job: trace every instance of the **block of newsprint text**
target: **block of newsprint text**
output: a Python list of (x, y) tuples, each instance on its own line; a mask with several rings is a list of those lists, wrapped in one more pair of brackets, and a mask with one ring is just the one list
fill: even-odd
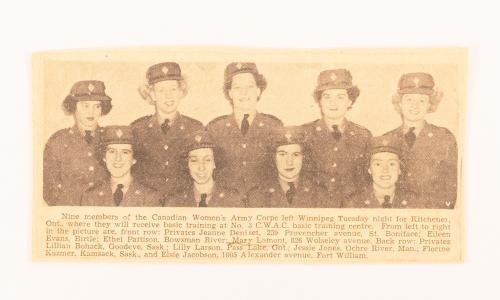
[(464, 261), (464, 237), (463, 156), (467, 86), (467, 50), (459, 48), (379, 49), (266, 49), (191, 46), (171, 47), (53, 51), (33, 54), (33, 205), (32, 258), (36, 261), (65, 261), (219, 263), (455, 263)]

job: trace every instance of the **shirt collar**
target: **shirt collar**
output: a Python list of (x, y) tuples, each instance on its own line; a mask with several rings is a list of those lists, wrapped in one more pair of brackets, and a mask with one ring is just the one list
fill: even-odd
[(200, 192), (197, 188), (195, 184), (193, 184), (193, 188), (194, 198), (197, 204), (201, 201), (201, 194), (203, 194), (203, 193), (207, 194), (206, 202), (208, 203), (211, 198), (213, 193), (214, 193), (215, 187), (215, 182), (210, 191), (211, 192)]
[(375, 197), (380, 204), (381, 204), (385, 201), (384, 197), (388, 195), (389, 197), (390, 195), (390, 203), (393, 203), (394, 198), (395, 194), (395, 187), (392, 189), (382, 189), (377, 186), (374, 183), (372, 186)]
[[(427, 129), (428, 123), (425, 121), (424, 121), (422, 126), (420, 127), (415, 127), (415, 128), (414, 132), (416, 136), (419, 136), (420, 132), (422, 132), (426, 127)], [(402, 126), (402, 130), (403, 134), (404, 134), (408, 133), (411, 127), (406, 125), (407, 124), (403, 124)]]

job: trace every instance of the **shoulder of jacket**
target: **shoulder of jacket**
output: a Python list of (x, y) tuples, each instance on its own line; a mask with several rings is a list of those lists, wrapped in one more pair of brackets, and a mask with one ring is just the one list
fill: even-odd
[(398, 134), (401, 130), (401, 127), (398, 127), (394, 129), (386, 132), (381, 136), (394, 136)]
[(279, 126), (283, 126), (283, 122), (277, 117), (273, 115), (270, 114), (260, 113), (262, 117), (266, 120), (270, 121), (273, 124)]
[(321, 120), (322, 119), (316, 119), (316, 120), (302, 124), (301, 127), (306, 128), (311, 128), (317, 126), (317, 122)]
[(437, 126), (432, 124), (429, 124), (430, 128), (430, 131), (433, 133), (443, 137), (454, 137), (453, 133), (448, 129), (444, 127)]
[(368, 138), (372, 137), (370, 130), (363, 126), (353, 122), (350, 122), (350, 125), (352, 129), (353, 130), (359, 135), (361, 135)]
[(131, 124), (132, 127), (139, 127), (144, 124), (150, 119), (152, 115), (147, 115), (142, 117), (141, 117), (133, 121)]
[(230, 115), (223, 115), (218, 117), (217, 117), (209, 122), (207, 125), (207, 129), (209, 127), (214, 127), (221, 126), (223, 124), (229, 119)]
[(203, 126), (202, 122), (199, 121), (199, 120), (183, 115), (181, 115), (181, 120), (190, 126), (194, 127), (198, 127), (202, 128)]
[(70, 136), (75, 133), (72, 128), (65, 128), (57, 131), (50, 136), (49, 141), (52, 142), (58, 141), (58, 140), (66, 138), (68, 136)]

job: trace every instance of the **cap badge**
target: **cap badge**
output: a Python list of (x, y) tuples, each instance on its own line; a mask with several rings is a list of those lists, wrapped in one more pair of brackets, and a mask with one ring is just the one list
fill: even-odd
[(289, 132), (288, 131), (285, 135), (285, 139), (286, 138), (288, 142), (292, 142), (291, 141), (292, 134)]
[(413, 81), (414, 83), (417, 88), (421, 87), (420, 86), (420, 79), (416, 77), (413, 79)]
[(90, 83), (88, 86), (88, 89), (90, 93), (92, 93), (95, 87), (94, 86), (94, 85)]
[(241, 63), (237, 63), (236, 66), (236, 67), (238, 70), (242, 68), (242, 64)]
[(404, 200), (400, 203), (404, 206), (405, 206), (409, 203), (405, 200)]
[(335, 73), (332, 73), (330, 77), (330, 78), (332, 81), (336, 81), (337, 77)]
[(196, 135), (195, 138), (195, 139), (199, 144), (201, 141), (202, 137), (200, 135)]
[(116, 132), (116, 136), (119, 138), (121, 138), (123, 134), (122, 130), (120, 129), (119, 128)]
[(385, 147), (386, 146), (390, 143), (386, 140), (383, 140), (382, 143)]
[(161, 70), (165, 75), (168, 74), (169, 69), (167, 68), (169, 67), (164, 66)]

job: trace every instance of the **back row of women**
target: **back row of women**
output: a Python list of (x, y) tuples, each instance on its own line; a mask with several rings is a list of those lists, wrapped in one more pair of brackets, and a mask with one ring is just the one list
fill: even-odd
[(426, 115), (435, 111), (442, 97), (435, 89), (433, 76), (426, 73), (408, 73), (401, 76), (392, 103), (402, 119), (401, 126), (374, 139), (369, 130), (346, 119), (346, 114), (359, 97), (359, 89), (353, 85), (350, 71), (343, 69), (324, 70), (319, 74), (313, 95), (321, 111), (321, 119), (300, 126), (286, 127), (274, 116), (258, 112), (255, 107), (268, 84), (254, 63), (230, 63), (225, 69), (223, 91), (233, 110), (232, 114), (218, 117), (204, 127), (202, 123), (179, 113), (178, 105), (188, 91), (179, 66), (175, 61), (152, 65), (146, 73), (148, 83), (139, 89), (141, 96), (155, 106), (155, 114), (136, 119), (130, 126), (99, 127), (98, 120), (110, 112), (112, 105), (103, 82), (92, 80), (76, 82), (63, 102), (64, 111), (74, 116), (75, 124), (72, 128), (61, 129), (50, 137), (44, 151), (44, 200), (50, 205), (143, 206), (252, 207), (292, 207), (427, 208), (454, 208), (457, 195), (457, 147), (455, 138), (449, 130), (426, 123)]

